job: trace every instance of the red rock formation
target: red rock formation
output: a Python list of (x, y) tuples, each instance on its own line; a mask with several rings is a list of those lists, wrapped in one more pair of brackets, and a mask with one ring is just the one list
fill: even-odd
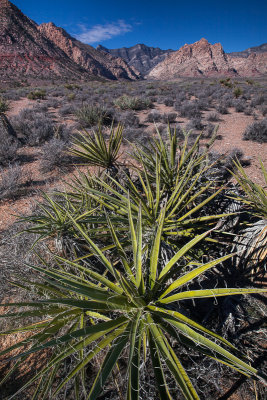
[(230, 57), (230, 61), (232, 66), (236, 69), (239, 75), (243, 77), (254, 77), (261, 76), (267, 74), (267, 52), (264, 52), (260, 53), (251, 53), (247, 58), (241, 57)]
[(57, 47), (39, 32), (37, 24), (26, 16), (15, 6), (11, 3), (5, 4), (1, 3), (0, 46), (0, 72), (1, 80), (10, 79), (18, 79), (29, 77), (42, 79), (47, 78), (54, 78), (55, 76), (79, 78), (84, 71), (81, 67), (74, 63)]
[(70, 37), (63, 29), (57, 28), (52, 24), (46, 24), (39, 28), (37, 24), (26, 16), (14, 5), (6, 0), (0, 0), (0, 81), (5, 81), (26, 79), (40, 80), (57, 78), (78, 80), (83, 79), (87, 80), (91, 78), (100, 77), (111, 79), (123, 78), (126, 79), (136, 79), (140, 76), (133, 69), (129, 68), (123, 60), (112, 57), (94, 49), (90, 46), (81, 43)]
[(54, 25), (53, 23), (45, 23), (38, 27), (39, 31), (60, 48), (69, 58), (82, 67), (88, 72), (93, 75), (111, 79), (132, 79), (134, 80), (140, 77), (140, 73), (136, 70), (128, 65), (125, 61), (120, 58), (117, 58), (109, 54), (100, 51), (87, 44), (81, 42), (72, 37), (63, 29)]
[(148, 75), (149, 78), (162, 79), (172, 79), (182, 76), (187, 77), (208, 76), (206, 77), (221, 76), (258, 76), (267, 73), (266, 53), (258, 54), (251, 54), (248, 58), (236, 57), (232, 57), (224, 52), (220, 42), (212, 45), (205, 39), (202, 39), (194, 44), (186, 44), (179, 50), (167, 56), (165, 60), (157, 65)]

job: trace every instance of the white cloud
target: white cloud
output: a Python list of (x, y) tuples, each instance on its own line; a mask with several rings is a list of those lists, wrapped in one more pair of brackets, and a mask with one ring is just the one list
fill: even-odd
[(96, 25), (89, 29), (84, 25), (80, 25), (81, 33), (75, 37), (82, 42), (87, 43), (92, 43), (101, 42), (105, 40), (110, 39), (115, 36), (121, 35), (128, 32), (132, 31), (132, 25), (128, 24), (124, 20), (119, 20), (116, 22), (114, 22), (103, 25)]

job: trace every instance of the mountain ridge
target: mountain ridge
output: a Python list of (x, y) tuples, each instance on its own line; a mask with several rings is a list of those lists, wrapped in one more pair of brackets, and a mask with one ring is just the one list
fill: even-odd
[[(56, 27), (53, 23), (47, 24), (49, 29), (40, 26), (24, 14), (12, 3), (6, 0), (0, 0), (0, 80), (3, 82), (13, 80), (20, 80), (21, 77), (34, 80), (50, 80), (55, 78), (81, 80), (85, 80), (94, 78), (135, 80), (140, 78), (140, 73), (127, 65), (123, 60), (115, 58), (111, 55), (106, 55), (90, 46), (82, 43), (72, 37), (65, 31), (61, 28)], [(47, 34), (50, 28), (52, 35)], [(65, 40), (66, 48), (62, 44)], [(75, 57), (78, 52), (80, 57)], [(85, 62), (86, 59), (91, 61)], [(72, 48), (72, 52), (68, 51)]]
[(88, 72), (93, 75), (100, 76), (111, 80), (118, 79), (130, 79), (134, 80), (140, 78), (140, 73), (127, 65), (124, 61), (109, 54), (103, 55), (103, 53), (89, 45), (81, 42), (73, 37), (61, 27), (57, 27), (54, 23), (50, 22), (51, 23), (44, 23), (38, 26), (39, 31), (52, 42), (56, 44), (69, 58)]
[(225, 53), (220, 43), (211, 44), (204, 38), (192, 44), (186, 44), (176, 51), (169, 49), (164, 51), (158, 47), (150, 47), (142, 43), (137, 44), (131, 47), (124, 47), (117, 49), (109, 49), (100, 45), (96, 49), (88, 44), (80, 42), (63, 29), (50, 22), (39, 25), (25, 15), (12, 3), (7, 0), (0, 0), (0, 82), (6, 82), (11, 80), (34, 79), (45, 80), (49, 79), (76, 80), (102, 79), (107, 80), (135, 80), (140, 79), (144, 76), (153, 79), (172, 79), (180, 76), (191, 77), (204, 77), (229, 76), (252, 77), (267, 75), (267, 43), (239, 52)]
[(241, 51), (232, 52), (228, 53), (230, 56), (235, 57), (249, 57), (250, 54), (255, 53), (263, 53), (267, 52), (267, 43), (263, 43), (263, 44), (256, 46), (251, 47), (245, 50)]
[(170, 79), (180, 77), (216, 77), (225, 76), (232, 77), (236, 76), (245, 77), (253, 77), (267, 74), (267, 52), (259, 53), (251, 53), (247, 58), (241, 57), (233, 57), (225, 53), (220, 43), (210, 44), (204, 37), (198, 41), (192, 44), (186, 44), (177, 51), (170, 54), (160, 63), (150, 71), (147, 78), (158, 79)]
[(132, 67), (138, 70), (144, 76), (148, 74), (157, 64), (164, 60), (167, 55), (174, 51), (170, 49), (166, 50), (163, 50), (158, 47), (151, 47), (141, 43), (135, 45), (130, 47), (124, 47), (116, 49), (109, 49), (101, 45), (97, 45), (97, 49), (101, 51), (106, 52), (115, 56), (123, 59)]

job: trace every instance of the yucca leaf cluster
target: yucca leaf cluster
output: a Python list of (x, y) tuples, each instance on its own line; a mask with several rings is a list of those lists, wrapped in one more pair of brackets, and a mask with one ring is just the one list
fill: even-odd
[[(179, 391), (186, 400), (200, 399), (176, 350), (177, 345), (186, 348), (189, 353), (196, 350), (253, 379), (264, 379), (263, 374), (251, 366), (250, 361), (230, 342), (192, 318), (184, 306), (187, 302), (218, 297), (265, 292), (266, 289), (217, 287), (201, 288), (194, 284), (204, 275), (232, 260), (233, 254), (215, 254), (210, 249), (219, 246), (218, 221), (229, 216), (224, 213), (209, 215), (203, 212), (224, 189), (222, 183), (213, 179), (212, 165), (209, 161), (208, 150), (200, 150), (199, 138), (192, 142), (187, 132), (181, 144), (175, 132), (170, 131), (167, 144), (159, 134), (148, 148), (135, 149), (131, 170), (122, 167), (114, 176), (110, 171), (114, 165), (118, 167), (117, 156), (122, 138), (122, 127), (116, 131), (112, 130), (109, 143), (105, 143), (101, 128), (93, 136), (76, 139), (74, 151), (90, 164), (101, 166), (104, 172), (96, 176), (82, 172), (72, 180), (68, 192), (45, 197), (46, 202), (41, 205), (40, 212), (26, 219), (31, 225), (29, 231), (39, 234), (39, 240), (61, 239), (65, 251), (55, 252), (49, 263), (42, 255), (39, 265), (29, 265), (42, 279), (22, 280), (14, 284), (35, 295), (35, 301), (5, 304), (8, 310), (4, 317), (19, 320), (26, 317), (32, 319), (28, 325), (21, 324), (0, 334), (27, 333), (26, 338), (1, 352), (0, 357), (9, 354), (14, 363), (3, 383), (31, 354), (47, 351), (47, 362), (12, 398), (34, 384), (33, 399), (54, 399), (67, 388), (72, 388), (72, 398), (97, 400), (109, 383), (113, 381), (119, 395), (128, 400), (141, 399), (141, 371), (143, 365), (150, 363), (155, 383), (155, 399), (176, 399)], [(97, 361), (100, 369), (88, 376), (87, 370)], [(119, 388), (116, 377), (119, 373), (125, 383)], [(63, 365), (68, 365), (65, 374), (60, 373)], [(178, 389), (174, 398), (173, 391), (174, 385)]]

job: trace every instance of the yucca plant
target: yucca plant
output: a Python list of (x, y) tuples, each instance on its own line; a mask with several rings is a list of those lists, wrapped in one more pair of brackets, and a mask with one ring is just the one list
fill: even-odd
[(207, 181), (207, 172), (210, 180), (212, 178), (211, 171), (214, 165), (209, 162), (208, 154), (213, 143), (216, 137), (216, 131), (205, 148), (200, 151), (200, 143), (201, 135), (198, 135), (196, 139), (192, 142), (191, 138), (192, 132), (183, 130), (183, 139), (178, 133), (176, 128), (172, 128), (168, 124), (167, 135), (167, 140), (163, 138), (156, 126), (157, 137), (151, 139), (148, 146), (134, 146), (133, 158), (141, 165), (140, 170), (146, 172), (152, 183), (156, 183), (156, 178), (155, 171), (159, 159), (161, 163), (160, 174), (161, 182), (165, 187), (166, 194), (172, 194), (172, 192), (183, 177), (184, 173), (188, 175), (188, 169), (191, 169), (190, 173), (193, 177), (197, 172), (203, 170), (199, 177), (198, 184), (201, 185), (203, 181)]
[(150, 99), (146, 98), (136, 97), (132, 97), (125, 95), (124, 95), (114, 100), (114, 104), (122, 110), (128, 110), (126, 109), (137, 110), (135, 111), (146, 109), (150, 107), (152, 103)]
[(77, 118), (80, 123), (84, 128), (91, 127), (95, 125), (111, 125), (112, 123), (113, 117), (111, 113), (105, 107), (97, 105), (87, 104), (85, 104), (75, 112)]
[(42, 192), (42, 200), (36, 203), (36, 210), (32, 215), (19, 218), (19, 222), (23, 222), (27, 224), (24, 232), (33, 233), (37, 235), (37, 240), (33, 244), (33, 248), (37, 241), (49, 238), (55, 240), (55, 244), (58, 249), (67, 248), (73, 243), (75, 243), (76, 235), (72, 220), (76, 221), (83, 225), (83, 226), (87, 224), (89, 216), (94, 214), (94, 207), (98, 206), (87, 198), (77, 202), (66, 193), (61, 192), (50, 195)]
[[(158, 224), (162, 207), (166, 208), (163, 224), (162, 239), (166, 242), (179, 247), (195, 235), (215, 226), (218, 220), (230, 214), (208, 214), (201, 211), (222, 191), (224, 187), (214, 188), (214, 183), (204, 177), (209, 167), (205, 164), (199, 167), (199, 159), (188, 161), (187, 166), (179, 176), (172, 191), (168, 193), (161, 174), (162, 164), (161, 160), (157, 159), (154, 170), (148, 171), (144, 163), (142, 172), (137, 170), (132, 177), (125, 173), (123, 181), (110, 177), (106, 180), (102, 177), (94, 177), (87, 183), (86, 173), (81, 181), (73, 183), (68, 195), (78, 201), (87, 197), (100, 206), (91, 217), (91, 221), (99, 225), (99, 235), (106, 230), (107, 222), (103, 210), (109, 216), (119, 235), (122, 233), (124, 239), (125, 232), (129, 232), (128, 217), (128, 210), (129, 198), (133, 220), (137, 221), (139, 209), (141, 207), (144, 237), (148, 242), (153, 235)], [(155, 182), (150, 179), (149, 172), (155, 177)]]
[(237, 172), (232, 174), (238, 183), (244, 195), (234, 196), (234, 199), (244, 204), (246, 210), (250, 215), (255, 216), (257, 220), (253, 222), (248, 222), (245, 227), (235, 239), (236, 247), (238, 253), (239, 267), (248, 271), (252, 270), (252, 277), (257, 275), (257, 272), (262, 273), (266, 272), (267, 249), (267, 177), (267, 171), (262, 162), (261, 165), (263, 180), (265, 183), (265, 187), (253, 182), (247, 175), (244, 169), (238, 160), (235, 164)]
[(83, 164), (88, 164), (101, 167), (107, 169), (109, 172), (113, 169), (117, 169), (116, 164), (119, 157), (119, 152), (122, 141), (122, 137), (123, 127), (119, 124), (116, 128), (112, 126), (109, 133), (108, 144), (105, 140), (102, 124), (98, 126), (98, 130), (91, 133), (84, 131), (74, 138), (73, 142), (73, 146), (70, 151), (71, 154), (76, 156), (80, 158)]
[[(139, 399), (140, 387), (140, 365), (151, 357), (157, 390), (157, 399), (172, 399), (167, 383), (165, 369), (169, 370), (176, 385), (181, 391), (185, 399), (190, 400), (199, 398), (173, 346), (173, 340), (188, 348), (195, 349), (249, 377), (266, 379), (261, 373), (250, 365), (250, 361), (240, 354), (234, 346), (226, 340), (193, 320), (179, 309), (179, 301), (267, 291), (267, 289), (215, 288), (200, 290), (190, 289), (190, 283), (212, 268), (230, 258), (232, 254), (204, 263), (184, 263), (184, 256), (210, 232), (197, 236), (183, 247), (166, 264), (160, 257), (160, 249), (163, 224), (166, 209), (162, 209), (156, 234), (149, 246), (143, 244), (142, 214), (140, 209), (136, 227), (131, 214), (131, 208), (129, 203), (129, 223), (131, 235), (131, 250), (130, 258), (124, 251), (112, 225), (109, 220), (109, 228), (117, 250), (117, 257), (111, 259), (90, 239), (90, 235), (72, 218), (73, 226), (98, 258), (105, 273), (100, 274), (90, 262), (90, 257), (82, 261), (65, 259), (55, 255), (53, 265), (47, 265), (43, 259), (43, 267), (32, 265), (32, 269), (43, 275), (44, 283), (32, 282), (21, 282), (17, 285), (36, 294), (37, 300), (30, 302), (7, 304), (2, 304), (9, 309), (20, 307), (20, 311), (8, 312), (3, 317), (17, 320), (27, 317), (36, 318), (31, 324), (2, 332), (1, 336), (27, 332), (26, 339), (0, 352), (1, 357), (15, 350), (20, 350), (19, 354), (9, 357), (16, 362), (2, 383), (11, 375), (30, 354), (53, 349), (52, 354), (46, 364), (18, 391), (8, 399), (10, 400), (35, 382), (35, 389), (33, 399), (55, 398), (67, 385), (72, 385), (75, 399), (96, 400), (102, 392), (113, 371), (120, 366), (119, 360), (122, 356), (127, 366), (124, 374), (127, 381), (127, 388), (124, 392), (124, 398), (130, 400)], [(89, 388), (86, 376), (86, 368), (97, 356), (101, 362), (99, 371), (93, 379)], [(72, 363), (66, 375), (57, 380), (61, 365), (72, 357)]]

